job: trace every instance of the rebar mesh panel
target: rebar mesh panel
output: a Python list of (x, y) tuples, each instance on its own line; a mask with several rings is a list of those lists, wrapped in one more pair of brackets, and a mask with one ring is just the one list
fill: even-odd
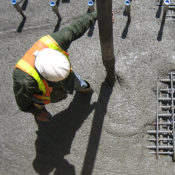
[(150, 153), (156, 154), (156, 157), (159, 158), (159, 155), (171, 155), (173, 158), (173, 162), (175, 159), (175, 154), (174, 152), (175, 144), (174, 140), (175, 136), (175, 131), (174, 127), (175, 121), (174, 123), (175, 115), (175, 87), (175, 72), (171, 72), (164, 78), (159, 78), (158, 82), (157, 83), (157, 116), (155, 124), (155, 130), (148, 131), (148, 132), (151, 136), (152, 137), (148, 140), (153, 143), (155, 143), (150, 146), (147, 147), (152, 150)]

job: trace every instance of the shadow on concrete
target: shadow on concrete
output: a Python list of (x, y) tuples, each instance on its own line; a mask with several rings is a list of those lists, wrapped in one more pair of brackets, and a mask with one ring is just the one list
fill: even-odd
[(159, 8), (158, 9), (156, 13), (156, 18), (160, 18), (161, 14), (162, 4), (163, 4), (163, 0), (160, 0)]
[(17, 32), (20, 33), (22, 32), (23, 28), (27, 18), (26, 17), (24, 13), (22, 12), (25, 10), (26, 10), (28, 4), (28, 0), (22, 0), (17, 3), (19, 4), (23, 2), (22, 7), (21, 5), (21, 9), (22, 10), (18, 11), (21, 15), (23, 18), (17, 29)]
[(24, 15), (22, 21), (20, 24), (17, 29), (17, 32), (20, 33), (22, 32), (26, 19), (26, 17)]
[(70, 0), (62, 0), (62, 3), (70, 3)]
[(164, 25), (165, 23), (166, 13), (164, 13), (162, 19), (160, 29), (158, 33), (157, 40), (160, 41), (162, 40), (163, 32)]
[(103, 126), (104, 118), (107, 112), (107, 106), (111, 95), (113, 90), (113, 88), (109, 86), (107, 82), (106, 81), (102, 83), (99, 96), (98, 99), (95, 109), (95, 111), (91, 129), (88, 145), (81, 173), (81, 175), (90, 175), (92, 174), (95, 162), (98, 149)]
[(59, 8), (60, 2), (60, 0), (57, 0), (56, 3), (56, 4)]
[(123, 12), (123, 16), (127, 16), (126, 7)]
[(63, 20), (60, 18), (58, 18), (58, 21), (55, 27), (53, 32), (55, 32), (59, 31), (61, 22)]
[(24, 0), (24, 2), (22, 6), (22, 10), (25, 11), (27, 7), (28, 3), (28, 0)]
[(72, 142), (75, 136), (76, 132), (81, 126), (84, 121), (89, 115), (95, 107), (95, 103), (91, 104), (90, 105), (91, 95), (88, 95), (76, 93), (73, 100), (67, 109), (55, 115), (53, 121), (46, 123), (37, 123), (38, 125), (37, 138), (35, 143), (36, 151), (36, 157), (33, 162), (33, 167), (36, 172), (40, 175), (49, 175), (53, 170), (55, 175), (75, 175), (75, 167), (71, 164), (65, 159), (64, 160), (65, 155), (69, 154), (70, 152)]
[(92, 37), (93, 35), (95, 25), (96, 21), (90, 28), (88, 32), (88, 37)]
[(125, 27), (122, 33), (121, 37), (124, 39), (127, 37), (128, 31), (131, 21), (130, 15), (129, 17), (128, 15), (128, 19)]

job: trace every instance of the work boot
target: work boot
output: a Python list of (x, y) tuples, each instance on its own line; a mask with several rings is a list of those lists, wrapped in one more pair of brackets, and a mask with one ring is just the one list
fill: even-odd
[(86, 88), (79, 90), (80, 93), (84, 93), (88, 94), (93, 93), (93, 90), (90, 85), (86, 80), (84, 80), (87, 84), (88, 86)]

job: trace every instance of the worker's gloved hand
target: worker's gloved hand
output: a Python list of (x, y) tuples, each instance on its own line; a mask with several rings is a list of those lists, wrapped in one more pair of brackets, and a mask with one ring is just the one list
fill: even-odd
[(42, 111), (39, 115), (35, 116), (35, 119), (42, 122), (47, 122), (51, 121), (52, 117), (52, 116), (47, 110), (43, 110), (45, 111)]

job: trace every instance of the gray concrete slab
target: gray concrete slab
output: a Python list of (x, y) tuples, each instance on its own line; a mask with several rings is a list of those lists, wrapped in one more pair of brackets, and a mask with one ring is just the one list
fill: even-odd
[[(149, 145), (147, 130), (154, 128), (153, 123), (156, 118), (156, 84), (158, 76), (162, 76), (175, 69), (175, 38), (174, 21), (169, 21), (165, 20), (165, 25), (161, 28), (161, 22), (162, 14), (156, 5), (156, 1), (146, 0), (133, 0), (131, 8), (131, 23), (127, 25), (127, 17), (123, 15), (124, 9), (124, 2), (113, 0), (113, 7), (115, 14), (115, 21), (113, 25), (115, 55), (116, 59), (116, 73), (119, 80), (112, 89), (104, 82), (105, 76), (105, 71), (101, 59), (101, 54), (98, 30), (98, 23), (95, 24), (93, 33), (91, 37), (88, 36), (88, 32), (78, 40), (73, 43), (69, 49), (70, 57), (74, 70), (80, 74), (91, 83), (95, 93), (90, 97), (76, 94), (59, 103), (50, 105), (47, 107), (56, 119), (51, 123), (43, 125), (38, 128), (32, 116), (19, 111), (15, 102), (12, 86), (12, 71), (15, 64), (23, 55), (28, 48), (40, 37), (49, 33), (53, 32), (57, 23), (57, 18), (48, 5), (49, 1), (33, 0), (29, 1), (24, 12), (27, 17), (22, 30), (18, 33), (19, 26), (22, 21), (22, 17), (15, 10), (11, 5), (9, 1), (4, 1), (0, 0), (1, 4), (0, 9), (0, 51), (1, 57), (0, 61), (1, 65), (0, 74), (0, 95), (1, 99), (0, 106), (1, 116), (0, 131), (0, 175), (14, 175), (57, 174), (98, 175), (161, 175), (170, 175), (175, 174), (175, 167), (171, 157), (167, 156), (161, 157), (158, 161), (154, 155), (149, 155), (146, 146)], [(87, 1), (83, 0), (78, 2), (75, 0), (71, 0), (65, 4), (60, 0), (59, 8), (62, 19), (60, 28), (68, 25), (87, 10)]]

